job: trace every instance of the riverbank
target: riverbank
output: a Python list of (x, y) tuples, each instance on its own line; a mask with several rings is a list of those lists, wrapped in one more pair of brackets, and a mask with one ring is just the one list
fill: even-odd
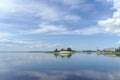
[(54, 54), (70, 54), (75, 52), (73, 51), (56, 51), (58, 52), (53, 51), (49, 51), (45, 53)]
[(116, 51), (108, 51), (104, 52), (105, 55), (109, 55), (120, 56), (120, 52)]

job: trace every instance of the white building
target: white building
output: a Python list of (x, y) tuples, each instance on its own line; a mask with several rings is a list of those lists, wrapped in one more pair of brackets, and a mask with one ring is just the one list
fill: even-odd
[(103, 49), (106, 51), (116, 51), (116, 48), (105, 48), (107, 49)]

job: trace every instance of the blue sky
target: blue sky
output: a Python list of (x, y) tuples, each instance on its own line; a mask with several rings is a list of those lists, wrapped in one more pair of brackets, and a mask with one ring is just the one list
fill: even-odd
[(72, 48), (77, 50), (90, 49), (95, 49), (99, 48), (102, 49), (110, 47), (118, 47), (120, 43), (120, 1), (118, 0), (18, 0), (0, 0), (0, 50), (52, 50), (56, 48), (61, 48), (72, 47)]

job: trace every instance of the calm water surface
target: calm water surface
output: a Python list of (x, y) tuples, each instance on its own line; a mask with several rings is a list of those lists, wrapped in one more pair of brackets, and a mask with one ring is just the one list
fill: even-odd
[(52, 54), (38, 53), (0, 53), (0, 80), (120, 80), (120, 58), (118, 57), (109, 57), (111, 56), (98, 55), (95, 53), (90, 54), (76, 53), (70, 56), (66, 57), (57, 56)]

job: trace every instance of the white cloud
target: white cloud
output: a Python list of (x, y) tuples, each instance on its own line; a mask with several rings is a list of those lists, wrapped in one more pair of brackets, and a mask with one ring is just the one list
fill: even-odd
[(14, 12), (15, 8), (14, 9), (15, 5), (14, 2), (16, 1), (14, 0), (0, 0), (0, 11), (7, 12)]
[(120, 35), (120, 0), (113, 0), (113, 8), (117, 11), (114, 12), (112, 17), (105, 20), (100, 20), (98, 23), (99, 25), (104, 27), (105, 31), (108, 32), (115, 34)]
[(81, 1), (77, 0), (68, 0), (70, 1), (66, 0), (61, 0), (61, 2), (65, 5), (71, 6), (69, 7), (72, 9), (78, 8), (79, 2)]
[[(92, 5), (88, 3), (84, 0), (68, 0), (70, 1), (66, 0), (59, 0), (61, 1), (56, 0), (56, 1), (61, 3), (65, 6), (68, 6), (70, 10), (71, 9), (75, 9), (83, 11), (87, 11), (93, 9), (93, 5)], [(84, 10), (83, 8), (84, 6)]]
[(39, 28), (40, 29), (38, 29), (34, 32), (38, 33), (42, 33), (53, 32), (61, 32), (66, 31), (66, 28), (63, 26), (50, 25), (46, 24), (41, 24)]
[[(50, 23), (53, 21), (53, 22), (58, 21), (65, 21), (66, 24), (66, 20), (67, 21), (71, 23), (77, 22), (79, 25), (79, 21), (83, 18), (79, 16), (74, 14), (70, 11), (70, 9), (65, 10), (67, 11), (61, 10), (61, 7), (57, 6), (57, 7), (48, 3), (44, 3), (44, 1), (36, 2), (38, 1), (34, 2), (34, 1), (29, 2), (25, 2), (14, 0), (1, 0), (0, 3), (0, 9), (1, 13), (2, 11), (6, 12), (6, 15), (3, 16), (6, 16), (17, 15), (18, 12), (21, 15), (25, 13), (25, 14), (36, 17), (43, 19), (41, 21), (45, 23), (40, 24), (38, 28), (36, 29), (31, 29), (27, 31), (21, 31), (21, 33), (24, 32), (22, 33), (29, 34), (40, 34), (44, 33), (53, 34), (69, 34), (90, 35), (98, 33), (103, 33), (102, 29), (101, 29), (98, 27), (90, 27), (82, 29), (74, 30), (69, 29), (68, 26), (64, 25), (59, 25), (49, 24)], [(64, 6), (70, 6), (71, 9), (77, 9), (79, 8), (84, 10), (86, 9), (87, 11), (87, 7), (89, 9), (91, 9), (92, 5), (89, 4), (83, 0), (79, 1), (81, 0), (63, 0), (59, 1), (57, 0), (60, 3), (64, 4)], [(19, 26), (21, 25), (19, 24), (18, 24)], [(17, 36), (19, 34), (18, 32)], [(118, 32), (120, 31), (115, 31)], [(55, 1), (57, 1), (55, 0), (53, 0)], [(48, 24), (46, 24), (47, 22)], [(2, 33), (1, 35), (3, 35)], [(30, 5), (27, 5), (28, 4)], [(83, 8), (84, 6), (84, 9)]]
[(67, 32), (67, 27), (66, 29), (64, 25), (56, 26), (58, 25), (53, 25), (45, 23), (42, 23), (42, 25), (41, 23), (37, 29), (34, 29), (26, 31), (22, 31), (19, 33), (23, 34), (21, 33), (26, 34), (38, 34), (47, 33), (52, 34), (56, 33), (60, 34), (66, 32)]
[(107, 0), (107, 2), (111, 2), (115, 0)]
[[(92, 27), (78, 30), (71, 30), (66, 27), (68, 26), (62, 25), (58, 25), (50, 24), (52, 20), (53, 22), (56, 21), (63, 21), (73, 23), (77, 22), (77, 23), (83, 18), (79, 16), (71, 13), (70, 11), (69, 13), (69, 9), (65, 11), (63, 11), (58, 7), (54, 6), (50, 6), (49, 3), (44, 3), (41, 1), (37, 3), (38, 2), (28, 2), (29, 6), (28, 4), (27, 6), (25, 1), (24, 3), (20, 1), (11, 0), (7, 2), (7, 0), (4, 0), (6, 1), (2, 1), (4, 2), (0, 4), (3, 4), (2, 9), (6, 8), (6, 12), (8, 10), (7, 14), (8, 13), (9, 15), (9, 10), (12, 11), (13, 8), (13, 14), (10, 15), (16, 15), (17, 12), (22, 14), (23, 13), (28, 13), (26, 14), (36, 16), (42, 19), (43, 23), (41, 23), (37, 29), (33, 29), (26, 31), (21, 31), (21, 33), (34, 34), (40, 34), (44, 33), (53, 34), (73, 34), (90, 35), (98, 32), (95, 31), (99, 31), (96, 29), (96, 30), (93, 28)], [(84, 0), (78, 1), (80, 0), (69, 0), (71, 1), (64, 0), (62, 0), (57, 2), (60, 2), (65, 5), (69, 5), (72, 8), (80, 8), (81, 6), (84, 7), (84, 11), (85, 9), (86, 8), (90, 8), (89, 4), (87, 4)], [(8, 5), (8, 7), (7, 9), (5, 4), (7, 4), (7, 3), (11, 5)], [(88, 32), (84, 31), (87, 30)], [(12, 9), (9, 9), (10, 7)], [(47, 22), (48, 24), (46, 24)]]
[(62, 44), (58, 44), (52, 43), (54, 44), (49, 43), (35, 42), (25, 41), (15, 40), (1, 39), (0, 42), (0, 47), (5, 47), (14, 49), (14, 48), (18, 50), (23, 50), (21, 49), (25, 50), (23, 49), (30, 50), (31, 49), (40, 50), (40, 48), (43, 49), (50, 49), (58, 47), (63, 47), (63, 45)]
[(6, 37), (13, 36), (13, 34), (6, 32), (0, 32), (0, 38), (5, 38)]
[[(40, 18), (39, 20), (44, 22), (45, 23), (49, 23), (57, 21), (67, 21), (73, 23), (82, 19), (80, 16), (75, 15), (70, 12), (69, 13), (69, 9), (65, 11), (63, 11), (60, 9), (59, 8), (61, 7), (56, 6), (52, 6), (48, 3), (45, 3), (41, 1), (39, 2), (29, 1), (31, 2), (12, 0), (0, 0), (0, 13), (1, 11), (0, 16), (1, 14), (0, 19), (0, 20), (4, 20), (0, 23), (1, 28), (0, 26), (0, 32), (4, 29), (4, 32), (13, 32), (11, 33), (15, 32), (17, 36), (18, 35), (20, 34), (16, 32), (23, 28), (19, 28), (23, 26), (20, 22), (18, 23), (15, 22), (19, 21), (19, 16), (21, 16), (20, 19), (22, 19), (23, 22), (25, 17), (26, 18), (25, 14), (26, 15), (35, 17)], [(54, 25), (41, 24), (39, 28), (40, 29), (33, 30), (30, 32), (37, 33), (53, 32), (51, 31), (55, 32), (51, 34), (56, 34), (56, 32), (59, 32), (63, 33), (62, 31), (66, 32), (66, 31), (63, 25), (62, 26), (60, 25), (59, 27)], [(6, 36), (11, 34), (8, 33), (0, 33), (1, 37), (2, 36)], [(6, 21), (9, 21), (10, 19), (10, 24)], [(15, 18), (17, 21), (14, 22)]]
[(32, 29), (27, 31), (20, 31), (21, 34), (41, 34), (56, 35), (72, 35), (70, 34), (75, 35), (91, 35), (99, 33), (105, 33), (104, 29), (100, 27), (96, 26), (94, 27), (89, 27), (81, 29), (69, 29), (67, 26), (63, 25), (56, 25), (44, 23), (43, 23), (39, 25), (41, 26), (36, 29)]
[[(74, 18), (72, 20), (78, 20), (79, 16), (77, 16), (73, 14), (70, 12), (69, 13), (69, 9), (65, 11), (63, 11), (59, 8), (61, 7), (50, 5), (49, 3), (45, 3), (41, 1), (37, 2), (32, 1), (30, 2), (25, 2), (14, 0), (3, 0), (1, 1), (0, 2), (0, 12), (3, 12), (1, 13), (0, 14), (2, 15), (0, 16), (5, 16), (3, 18), (7, 16), (8, 17), (12, 15), (16, 15), (19, 14), (17, 15), (21, 14), (22, 15), (24, 13), (28, 15), (31, 15), (32, 16), (41, 18), (43, 20), (47, 20), (49, 22), (54, 21), (58, 21), (65, 20), (69, 21), (69, 19), (70, 19), (71, 22), (71, 19), (72, 18), (65, 19), (67, 18), (65, 17), (68, 15), (72, 15), (70, 16)], [(0, 17), (1, 19), (2, 17)], [(28, 4), (30, 5), (27, 5)]]
[[(69, 13), (69, 9), (65, 11), (60, 10), (59, 7), (54, 6), (53, 8), (53, 6), (49, 7), (51, 6), (43, 3), (38, 3), (40, 4), (31, 4), (33, 5), (29, 6), (31, 10), (32, 9), (33, 12), (36, 12), (34, 14), (39, 17), (41, 17), (42, 20), (47, 20), (48, 22), (55, 21), (63, 21), (61, 20), (70, 21), (76, 21), (82, 19), (80, 16), (75, 15), (70, 12)], [(26, 9), (25, 11), (27, 11)], [(29, 13), (29, 10), (28, 11)]]
[(29, 6), (32, 10), (30, 11), (34, 11), (36, 16), (41, 17), (41, 19), (45, 20), (49, 20), (54, 21), (59, 20), (62, 15), (62, 12), (60, 12), (56, 9), (47, 5), (48, 4), (39, 3), (37, 4), (31, 4), (31, 6)]
[(98, 27), (90, 27), (82, 29), (78, 30), (80, 29), (74, 31), (76, 35), (77, 34), (86, 35), (91, 35), (99, 33), (104, 33), (104, 30), (102, 28)]
[(103, 4), (107, 2), (111, 2), (113, 0), (94, 0), (97, 2), (101, 2)]
[(65, 17), (64, 15), (64, 20), (70, 21), (79, 22), (82, 18), (80, 16), (72, 15), (66, 15)]

